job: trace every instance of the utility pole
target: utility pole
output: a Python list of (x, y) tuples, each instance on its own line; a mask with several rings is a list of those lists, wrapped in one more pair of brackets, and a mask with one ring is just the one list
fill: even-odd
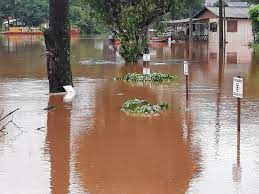
[(224, 46), (224, 39), (223, 24), (223, 0), (219, 0), (219, 50), (223, 50)]
[(189, 45), (191, 45), (192, 47), (193, 43), (193, 11), (191, 3), (190, 2), (189, 9), (189, 19), (190, 17), (189, 26)]
[(223, 0), (223, 4), (224, 12), (223, 17), (225, 18), (223, 19), (224, 25), (224, 48), (227, 42), (226, 37), (226, 5), (225, 0)]

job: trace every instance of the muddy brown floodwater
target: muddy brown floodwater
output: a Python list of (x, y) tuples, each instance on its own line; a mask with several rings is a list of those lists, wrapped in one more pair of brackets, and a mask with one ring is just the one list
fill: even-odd
[[(0, 109), (7, 113), (19, 107), (21, 109), (13, 115), (13, 120), (24, 132), (22, 133), (12, 125), (7, 126), (6, 135), (0, 133), (0, 194), (7, 194), (141, 194), (230, 194), (234, 193), (257, 194), (259, 189), (259, 52), (242, 45), (227, 45), (224, 65), (219, 65), (219, 56), (216, 45), (203, 43), (195, 43), (193, 50), (189, 50), (188, 44), (151, 44), (151, 72), (165, 72), (178, 74), (180, 78), (175, 84), (161, 86), (155, 85), (135, 85), (112, 80), (127, 72), (142, 72), (142, 65), (125, 65), (113, 47), (102, 37), (92, 36), (72, 38), (72, 65), (75, 87), (79, 96), (71, 103), (63, 103), (63, 95), (48, 95), (48, 88), (44, 52), (44, 43), (41, 37), (33, 36), (1, 36), (0, 41)], [(127, 100), (132, 98), (146, 99), (154, 103), (169, 102), (170, 109), (156, 118), (139, 118), (125, 115), (120, 110), (120, 106)], [(236, 99), (232, 97), (232, 78), (239, 75), (245, 78), (245, 97), (242, 101), (241, 134), (237, 133)], [(185, 110), (185, 79), (183, 75), (183, 61), (191, 57), (190, 97), (189, 102), (190, 111)], [(55, 107), (48, 111), (42, 110), (50, 105)]]

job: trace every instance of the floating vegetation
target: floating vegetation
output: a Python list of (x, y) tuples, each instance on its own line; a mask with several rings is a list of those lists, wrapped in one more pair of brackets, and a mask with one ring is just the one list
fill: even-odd
[(144, 116), (152, 116), (159, 115), (162, 110), (167, 110), (168, 108), (168, 104), (166, 103), (161, 103), (156, 105), (152, 105), (152, 104), (145, 100), (133, 99), (135, 100), (130, 100), (125, 103), (124, 104), (120, 110), (126, 113), (134, 114)]
[(139, 82), (146, 83), (144, 82), (161, 83), (168, 83), (176, 81), (178, 78), (178, 76), (176, 75), (171, 74), (157, 73), (147, 74), (145, 75), (137, 73), (129, 73), (119, 78), (117, 78), (117, 80), (121, 80), (129, 82)]

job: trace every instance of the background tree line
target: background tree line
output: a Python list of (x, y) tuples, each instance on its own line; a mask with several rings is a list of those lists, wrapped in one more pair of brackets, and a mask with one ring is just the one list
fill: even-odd
[[(17, 18), (21, 20), (26, 26), (38, 26), (43, 23), (49, 20), (49, 0), (0, 0), (0, 23), (9, 19), (7, 18)], [(70, 0), (70, 22), (72, 27), (79, 27), (83, 33), (103, 33), (108, 31), (109, 26), (100, 23), (100, 17), (93, 8), (90, 3), (84, 0)], [(167, 18), (174, 19), (179, 19), (184, 17), (188, 17), (188, 10), (183, 9), (184, 1), (176, 1), (172, 0), (172, 5), (168, 11), (168, 15), (158, 18), (156, 24), (159, 25), (159, 21)], [(192, 5), (195, 12), (199, 10), (202, 6), (204, 1), (202, 0), (192, 1)], [(131, 1), (133, 4), (134, 0)]]
[[(49, 19), (49, 0), (0, 0), (0, 28), (3, 21), (6, 21), (11, 18), (18, 18), (23, 22), (25, 26), (38, 26), (43, 23), (47, 22)], [(70, 23), (72, 27), (79, 27), (83, 33), (102, 33), (107, 31), (107, 28), (102, 25), (97, 21), (96, 17), (93, 17), (93, 13), (90, 8), (90, 7), (83, 4), (77, 0), (70, 0), (70, 13), (69, 17), (70, 19)]]

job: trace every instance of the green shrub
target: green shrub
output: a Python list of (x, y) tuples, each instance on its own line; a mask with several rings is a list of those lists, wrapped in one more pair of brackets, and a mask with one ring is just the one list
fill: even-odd
[(258, 41), (259, 37), (258, 39), (259, 31), (259, 4), (254, 6), (253, 6), (249, 11), (251, 22), (252, 20), (253, 30), (255, 31), (256, 35), (256, 40), (258, 43), (259, 39)]
[(158, 83), (173, 82), (177, 80), (179, 76), (171, 74), (158, 73), (154, 73), (147, 75), (140, 74), (136, 73), (129, 73), (119, 78), (116, 79), (121, 80), (129, 82), (140, 82), (144, 83), (147, 82)]
[(168, 104), (164, 103), (162, 103), (155, 105), (150, 104), (148, 101), (144, 100), (134, 99), (135, 100), (130, 100), (125, 103), (124, 104), (121, 109), (121, 111), (128, 113), (133, 114), (144, 116), (150, 116), (159, 115), (162, 110), (167, 110), (168, 108)]

